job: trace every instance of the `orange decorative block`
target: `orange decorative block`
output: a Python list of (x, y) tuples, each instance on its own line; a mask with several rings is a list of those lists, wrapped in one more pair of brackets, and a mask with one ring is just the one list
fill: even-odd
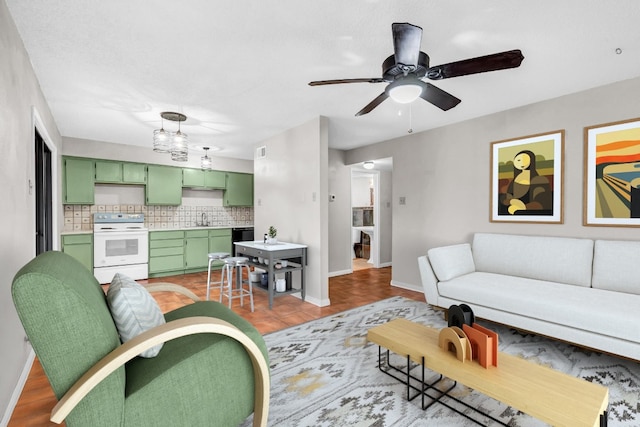
[(488, 368), (488, 366), (498, 366), (498, 334), (475, 323), (471, 326), (467, 325), (463, 325), (463, 330), (469, 340), (472, 349), (473, 359), (477, 359), (483, 368)]
[(462, 329), (458, 327), (452, 326), (440, 330), (439, 335), (439, 347), (445, 351), (451, 351), (455, 353), (458, 360), (464, 362), (465, 360), (472, 360), (472, 351), (471, 344)]

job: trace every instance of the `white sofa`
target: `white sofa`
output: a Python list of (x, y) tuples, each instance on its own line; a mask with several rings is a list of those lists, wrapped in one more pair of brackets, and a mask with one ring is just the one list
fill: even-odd
[(446, 308), (453, 304), (468, 304), (478, 317), (602, 351), (640, 360), (640, 242), (476, 233), (471, 246), (467, 243), (430, 249), (426, 255), (417, 258), (426, 300), (431, 305)]

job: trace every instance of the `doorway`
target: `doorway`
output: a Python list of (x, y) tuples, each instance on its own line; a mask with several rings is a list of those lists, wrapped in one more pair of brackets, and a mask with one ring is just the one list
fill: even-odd
[(369, 168), (365, 168), (365, 163), (351, 164), (351, 216), (350, 220), (351, 230), (351, 262), (352, 272), (364, 269), (391, 266), (391, 253), (392, 235), (391, 231), (392, 215), (391, 203), (392, 171), (393, 165), (392, 158), (384, 158), (366, 162)]
[(36, 255), (53, 249), (53, 193), (52, 170), (52, 153), (44, 140), (36, 128), (34, 133), (35, 157), (35, 205)]

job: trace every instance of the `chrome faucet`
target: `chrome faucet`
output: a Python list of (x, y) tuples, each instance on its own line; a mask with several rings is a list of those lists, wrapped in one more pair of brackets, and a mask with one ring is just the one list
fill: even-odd
[(208, 220), (207, 215), (204, 211), (201, 216), (202, 227), (203, 226), (208, 226)]

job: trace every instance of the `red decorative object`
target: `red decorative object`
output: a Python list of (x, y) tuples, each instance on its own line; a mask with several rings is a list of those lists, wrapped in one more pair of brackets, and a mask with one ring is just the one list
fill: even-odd
[(477, 359), (483, 368), (488, 368), (488, 366), (498, 366), (498, 334), (475, 323), (471, 326), (467, 325), (463, 325), (463, 330), (469, 340), (472, 350), (473, 360)]

